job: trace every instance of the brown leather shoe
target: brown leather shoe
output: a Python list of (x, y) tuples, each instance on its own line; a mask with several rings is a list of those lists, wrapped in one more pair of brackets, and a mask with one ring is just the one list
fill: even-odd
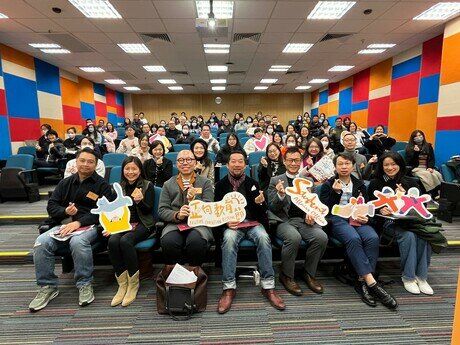
[(261, 291), (262, 293), (268, 300), (273, 307), (278, 310), (285, 310), (286, 306), (283, 300), (277, 293), (274, 289), (262, 289)]
[(308, 287), (314, 292), (318, 294), (322, 294), (323, 292), (323, 288), (321, 284), (313, 277), (308, 274), (309, 273), (304, 272), (303, 277)]
[(231, 307), (232, 303), (233, 300), (236, 294), (236, 290), (234, 289), (227, 289), (223, 291), (218, 303), (218, 312), (219, 314), (223, 314), (229, 311)]
[(285, 274), (281, 272), (279, 276), (279, 280), (281, 283), (289, 293), (296, 296), (300, 296), (302, 295), (302, 291), (300, 287), (296, 282), (295, 280), (285, 275)]

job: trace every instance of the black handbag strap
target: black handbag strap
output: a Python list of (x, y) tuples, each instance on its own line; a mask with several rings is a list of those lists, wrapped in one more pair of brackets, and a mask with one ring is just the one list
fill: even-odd
[[(166, 286), (166, 307), (171, 318), (176, 321), (184, 321), (189, 320), (192, 316), (192, 315), (196, 308), (197, 307), (193, 304), (193, 305), (184, 304), (183, 311), (184, 315), (180, 314), (174, 314), (171, 309), (170, 306), (170, 286)], [(194, 303), (195, 295), (195, 289), (191, 288), (190, 289), (191, 301)]]

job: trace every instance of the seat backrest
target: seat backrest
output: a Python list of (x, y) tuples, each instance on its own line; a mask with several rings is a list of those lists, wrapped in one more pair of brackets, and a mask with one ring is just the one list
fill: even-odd
[(165, 154), (165, 158), (167, 158), (171, 160), (173, 165), (177, 164), (176, 163), (177, 158), (178, 154), (178, 152), (169, 152)]
[(246, 142), (251, 138), (247, 136), (245, 137), (244, 137), (239, 140), (241, 147), (245, 147), (243, 146), (247, 143)]
[(443, 177), (446, 182), (453, 182), (456, 178), (454, 170), (450, 167), (445, 164), (442, 164), (441, 167), (441, 172)]
[(33, 166), (34, 158), (35, 157), (29, 154), (16, 154), (18, 155), (13, 155), (8, 158), (5, 167), (10, 168), (21, 168), (27, 170), (31, 170)]
[(176, 140), (173, 138), (168, 138), (168, 139), (173, 146), (176, 144)]
[(265, 151), (259, 151), (255, 152), (251, 152), (248, 157), (249, 164), (250, 166), (252, 165), (259, 164), (261, 158), (266, 155)]
[(23, 146), (18, 148), (18, 154), (28, 154), (33, 156), (36, 157), (36, 148), (32, 146)]
[(215, 162), (216, 158), (216, 154), (213, 152), (209, 152), (208, 150), (208, 158), (213, 162)]
[(155, 186), (154, 189), (155, 194), (154, 197), (154, 203), (153, 212), (154, 218), (155, 220), (159, 220), (159, 216), (158, 212), (159, 208), (159, 204), (160, 196), (162, 188), (158, 186)]
[(179, 152), (183, 150), (190, 150), (190, 144), (175, 144), (174, 146), (174, 150), (175, 152)]
[(125, 138), (126, 134), (125, 133), (125, 128), (121, 127), (116, 127), (115, 129), (117, 132), (117, 138), (121, 140), (121, 139)]
[[(405, 150), (398, 150), (397, 153), (401, 155), (404, 160), (405, 162), (406, 160), (406, 154)], [(406, 163), (407, 165), (407, 162)]]
[(178, 169), (176, 165), (174, 164), (172, 168), (172, 175), (174, 176), (178, 175)]
[[(226, 176), (228, 173), (228, 169), (227, 165), (222, 165), (219, 169), (219, 180)], [(247, 165), (245, 169), (245, 175), (249, 177), (251, 177), (251, 171), (250, 166)]]
[(405, 150), (406, 146), (407, 146), (408, 142), (404, 141), (397, 141), (393, 147), (390, 149), (394, 152), (397, 152), (401, 150)]
[(114, 166), (110, 169), (109, 182), (111, 185), (116, 182), (120, 183), (121, 177), (121, 166)]
[(219, 137), (219, 144), (221, 147), (226, 144), (227, 138), (227, 136), (223, 137)]
[(103, 161), (106, 168), (108, 167), (121, 166), (123, 161), (127, 156), (126, 154), (122, 153), (108, 153), (103, 156)]

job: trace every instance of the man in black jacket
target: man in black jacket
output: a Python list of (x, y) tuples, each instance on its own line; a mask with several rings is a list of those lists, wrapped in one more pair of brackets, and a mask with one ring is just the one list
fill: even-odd
[(179, 135), (182, 134), (181, 131), (176, 128), (175, 120), (171, 119), (168, 124), (169, 127), (166, 130), (166, 137), (169, 138), (176, 140)]
[(38, 237), (34, 245), (34, 260), (37, 284), (40, 286), (40, 290), (29, 306), (30, 311), (37, 311), (44, 308), (48, 303), (58, 295), (58, 277), (54, 274), (55, 258), (55, 253), (61, 250), (70, 249), (74, 263), (75, 271), (74, 276), (79, 293), (79, 305), (84, 306), (89, 304), (95, 299), (92, 287), (93, 261), (91, 245), (98, 239), (98, 233), (95, 225), (98, 221), (98, 216), (90, 213), (91, 209), (96, 208), (96, 201), (103, 196), (112, 199), (112, 192), (109, 184), (95, 172), (98, 158), (93, 150), (89, 148), (85, 148), (77, 153), (76, 159), (77, 173), (65, 179), (60, 181), (49, 200), (47, 210), (54, 224), (59, 224)]
[[(279, 310), (285, 310), (285, 305), (283, 301), (274, 290), (275, 284), (274, 272), (272, 264), (272, 251), (270, 238), (266, 231), (264, 226), (267, 222), (266, 214), (267, 210), (267, 205), (263, 193), (259, 188), (258, 183), (251, 178), (245, 175), (246, 161), (246, 156), (244, 152), (240, 151), (235, 151), (230, 154), (228, 165), (229, 174), (217, 183), (215, 189), (215, 201), (219, 201), (223, 199), (226, 194), (234, 191), (243, 194), (247, 201), (246, 209), (246, 219), (243, 223), (233, 222), (227, 223), (223, 234), (222, 251), (222, 264), (223, 272), (222, 277), (224, 290), (218, 304), (218, 312), (221, 314), (226, 313), (231, 307), (232, 302), (236, 294), (236, 270), (238, 247), (239, 244), (245, 237), (255, 243), (257, 250), (258, 261), (261, 272), (261, 281), (262, 293), (269, 301), (272, 306)], [(252, 223), (245, 228), (245, 221), (250, 221)], [(254, 220), (259, 224), (253, 224)]]

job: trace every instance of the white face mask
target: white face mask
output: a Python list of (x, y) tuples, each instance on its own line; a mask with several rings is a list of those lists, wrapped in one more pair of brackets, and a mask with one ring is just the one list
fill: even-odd
[(294, 143), (290, 142), (285, 145), (288, 147), (294, 147), (297, 145)]
[(420, 144), (422, 143), (424, 139), (423, 136), (416, 136), (415, 138), (414, 136), (414, 141), (416, 144)]
[(183, 130), (183, 134), (186, 135), (189, 133), (189, 130)]
[(93, 149), (95, 148), (91, 145), (83, 145), (82, 144), (81, 149), (88, 148)]
[(325, 141), (321, 141), (324, 149), (327, 149), (329, 145), (329, 143)]
[(268, 134), (272, 134), (273, 133), (273, 129), (272, 128), (268, 128), (267, 131)]
[(93, 127), (89, 127), (88, 130), (91, 134), (92, 133), (94, 132), (94, 128)]

